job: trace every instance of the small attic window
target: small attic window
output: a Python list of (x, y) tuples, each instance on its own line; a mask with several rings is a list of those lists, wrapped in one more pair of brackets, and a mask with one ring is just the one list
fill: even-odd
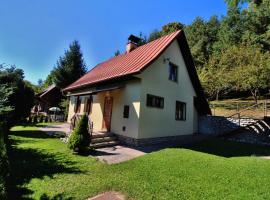
[(172, 82), (177, 82), (178, 80), (177, 76), (178, 78), (178, 66), (170, 62), (169, 65), (169, 80), (174, 81)]

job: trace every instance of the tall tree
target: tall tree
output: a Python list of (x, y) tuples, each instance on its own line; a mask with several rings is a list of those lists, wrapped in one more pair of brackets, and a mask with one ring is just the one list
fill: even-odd
[(181, 30), (184, 28), (184, 24), (183, 24), (179, 22), (173, 22), (169, 23), (163, 26), (161, 31), (162, 35), (165, 35), (176, 31)]
[(243, 41), (250, 43), (253, 45), (259, 46), (265, 52), (270, 50), (270, 1), (268, 0), (261, 0), (260, 2), (256, 1), (249, 3), (248, 7), (245, 11), (246, 20), (245, 27), (246, 29), (243, 37)]
[(37, 86), (41, 88), (43, 87), (44, 81), (42, 79), (38, 79), (38, 85)]
[(212, 56), (209, 61), (205, 66), (199, 73), (201, 80), (207, 92), (210, 97), (214, 95), (219, 96), (219, 94), (226, 92), (235, 91), (249, 91), (253, 98), (255, 102), (257, 102), (259, 91), (263, 89), (269, 88), (270, 80), (270, 52), (265, 53), (261, 52), (260, 48), (257, 48), (251, 45), (245, 44), (240, 44), (238, 45), (234, 45), (228, 48), (223, 50), (220, 57)]
[(220, 23), (217, 17), (216, 16), (212, 16), (209, 20), (210, 21), (204, 21), (202, 18), (198, 17), (193, 21), (191, 25), (186, 26), (185, 30), (187, 37), (188, 42), (194, 59), (195, 65), (199, 68), (203, 66), (208, 60), (210, 56), (213, 52), (213, 46), (218, 39), (217, 36), (220, 25)]
[(83, 55), (79, 44), (76, 40), (69, 45), (69, 50), (66, 51), (63, 57), (60, 57), (56, 65), (47, 79), (51, 79), (48, 81), (45, 81), (45, 83), (51, 81), (55, 83), (58, 87), (63, 88), (64, 88), (78, 79), (85, 74), (87, 70), (84, 62)]
[(199, 68), (198, 69), (198, 73), (203, 86), (208, 97), (211, 99), (219, 100), (220, 96), (225, 93), (229, 91), (231, 87), (230, 86), (230, 77), (228, 68), (220, 63), (220, 59), (214, 56), (211, 56), (209, 60), (203, 67)]
[(161, 30), (156, 29), (151, 32), (146, 40), (148, 42), (150, 42), (163, 36), (171, 33), (182, 29), (184, 28), (184, 24), (183, 24), (179, 22), (172, 22), (167, 24), (166, 24), (163, 26), (162, 26)]
[(225, 0), (225, 1), (227, 4), (229, 8), (237, 8), (244, 3), (252, 1), (253, 0)]
[(7, 125), (11, 126), (13, 125), (20, 120), (24, 119), (29, 116), (32, 106), (33, 108), (34, 102), (34, 93), (33, 89), (26, 84), (24, 80), (24, 75), (23, 70), (19, 69), (16, 69), (15, 66), (11, 66), (13, 67), (7, 68), (0, 67), (0, 81), (1, 91), (8, 91), (11, 93), (8, 97), (6, 106), (12, 107), (12, 111), (6, 120), (6, 121), (10, 123)]
[(119, 50), (116, 50), (116, 52), (114, 54), (115, 57), (121, 54)]
[(244, 26), (245, 22), (245, 16), (244, 16), (242, 11), (238, 8), (229, 8), (226, 16), (222, 18), (219, 31), (218, 32), (218, 41), (214, 44), (215, 52), (216, 54), (220, 54), (222, 50), (228, 48), (232, 45), (238, 44), (242, 43), (242, 37), (245, 30)]
[(13, 109), (13, 108), (9, 103), (9, 99), (10, 97), (13, 93), (14, 88), (12, 87), (10, 87), (6, 84), (1, 84), (0, 87), (0, 122), (7, 120), (8, 116)]
[(244, 45), (235, 46), (230, 49), (230, 56), (234, 55), (233, 59), (232, 57), (227, 58), (231, 60), (231, 65), (234, 66), (233, 73), (231, 73), (231, 83), (232, 87), (238, 87), (234, 89), (239, 89), (243, 91), (250, 91), (250, 92), (256, 103), (257, 103), (258, 98), (260, 90), (264, 89), (269, 88), (270, 80), (270, 52), (262, 53), (260, 49), (253, 46), (244, 44)]
[(162, 35), (161, 31), (160, 31), (157, 29), (154, 30), (150, 33), (148, 38), (148, 42), (150, 42), (161, 37)]

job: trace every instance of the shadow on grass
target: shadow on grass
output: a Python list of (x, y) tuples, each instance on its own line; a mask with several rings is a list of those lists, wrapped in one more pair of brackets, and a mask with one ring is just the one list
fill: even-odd
[(29, 126), (41, 128), (39, 127), (45, 127), (49, 126), (54, 127), (58, 126), (62, 124), (64, 124), (67, 122), (39, 122), (35, 123), (22, 123), (18, 124), (18, 126), (29, 127)]
[(21, 137), (30, 138), (36, 138), (36, 139), (38, 138), (43, 139), (54, 138), (54, 136), (46, 134), (44, 132), (37, 130), (23, 130), (19, 131), (12, 131), (12, 135)]
[(62, 194), (58, 194), (52, 197), (47, 196), (49, 195), (43, 194), (42, 194), (40, 198), (40, 200), (72, 200), (72, 198), (70, 197), (66, 197)]
[(253, 156), (270, 156), (270, 148), (268, 147), (261, 146), (249, 144), (246, 144), (238, 142), (229, 141), (217, 138), (212, 138), (196, 144), (192, 145), (185, 146), (182, 148), (184, 148), (205, 153), (211, 154), (224, 157), (234, 157)]
[[(8, 182), (8, 191), (9, 199), (31, 199), (26, 197), (30, 195), (34, 192), (24, 186), (26, 184), (30, 182), (32, 178), (37, 178), (41, 179), (45, 177), (49, 177), (52, 178), (54, 174), (63, 173), (84, 173), (74, 166), (75, 162), (67, 161), (64, 156), (59, 153), (55, 154), (47, 152), (44, 152), (40, 150), (23, 148), (18, 148), (17, 145), (25, 140), (18, 140), (14, 139), (9, 141), (8, 150), (9, 159), (10, 165), (10, 176)], [(46, 134), (39, 131), (13, 131), (12, 135), (24, 137), (29, 138), (50, 138)], [(63, 199), (60, 193), (59, 196), (56, 196), (55, 199)]]

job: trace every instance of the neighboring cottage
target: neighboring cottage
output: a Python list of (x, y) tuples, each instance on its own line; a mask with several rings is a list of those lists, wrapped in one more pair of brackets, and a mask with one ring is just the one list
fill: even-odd
[(61, 100), (63, 96), (62, 97), (62, 93), (59, 87), (58, 87), (54, 84), (53, 84), (40, 93), (35, 96), (37, 102), (34, 108), (33, 109), (34, 112), (42, 112), (47, 113), (49, 112), (49, 108), (54, 107), (58, 107)]
[(204, 96), (203, 90), (197, 75), (190, 51), (183, 31), (177, 31), (139, 47), (136, 46), (137, 38), (133, 36), (130, 37), (124, 54), (117, 56), (99, 64), (82, 77), (66, 88), (64, 90), (70, 98), (68, 121), (70, 122), (75, 113), (87, 113), (90, 117), (93, 123), (93, 127), (94, 131), (98, 132), (102, 131), (115, 133), (123, 142), (137, 145), (160, 142), (163, 141), (181, 139), (198, 132), (198, 116), (211, 114), (210, 108)]

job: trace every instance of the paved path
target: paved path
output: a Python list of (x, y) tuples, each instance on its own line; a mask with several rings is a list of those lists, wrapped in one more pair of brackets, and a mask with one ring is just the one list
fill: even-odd
[(60, 134), (64, 135), (63, 133), (67, 134), (70, 133), (70, 125), (68, 123), (64, 123), (62, 124), (57, 124), (49, 125), (42, 127), (38, 128), (42, 131), (45, 131), (47, 134), (52, 135), (62, 135)]
[(99, 159), (99, 160), (108, 164), (115, 164), (130, 160), (140, 156), (142, 156), (146, 154), (144, 151), (138, 150), (130, 147), (120, 146), (122, 145), (118, 145), (114, 147), (111, 147), (96, 149), (96, 152), (92, 155), (95, 156)]
[[(110, 164), (114, 164), (130, 160), (139, 156), (145, 155), (145, 152), (128, 147), (126, 147), (118, 145), (119, 146), (105, 148), (97, 149), (93, 155), (91, 155), (96, 157), (101, 161)], [(67, 122), (62, 124), (58, 124), (45, 126), (38, 128), (42, 131), (45, 131), (47, 134), (57, 136), (63, 136), (68, 133), (70, 132), (70, 126)]]
[(88, 199), (89, 200), (123, 200), (125, 199), (123, 195), (117, 192), (113, 192), (111, 190), (110, 192), (106, 192), (96, 196)]

